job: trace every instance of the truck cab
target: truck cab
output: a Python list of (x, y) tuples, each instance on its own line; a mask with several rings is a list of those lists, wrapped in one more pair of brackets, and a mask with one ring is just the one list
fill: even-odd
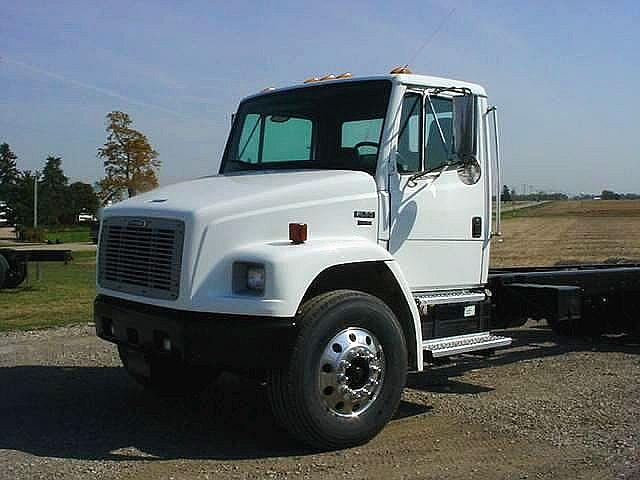
[(509, 345), (510, 339), (490, 334), (490, 299), (486, 292), (491, 238), (500, 228), (492, 226), (492, 197), (499, 198), (497, 131), (484, 89), (472, 83), (413, 74), (402, 68), (387, 75), (357, 78), (345, 75), (262, 92), (243, 99), (236, 111), (218, 174), (154, 190), (104, 209), (99, 242), (95, 322), (98, 336), (117, 344), (124, 366), (138, 382), (163, 394), (198, 390), (222, 370), (262, 371), (275, 416), (295, 437), (319, 448), (345, 447), (367, 441), (385, 425), (397, 407), (408, 371), (419, 371), (433, 358)]

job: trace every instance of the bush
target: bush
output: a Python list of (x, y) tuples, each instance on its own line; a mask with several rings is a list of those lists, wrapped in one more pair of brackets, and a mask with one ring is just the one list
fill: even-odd
[(47, 238), (47, 231), (45, 228), (21, 227), (18, 231), (18, 239), (22, 241), (31, 242), (44, 243)]

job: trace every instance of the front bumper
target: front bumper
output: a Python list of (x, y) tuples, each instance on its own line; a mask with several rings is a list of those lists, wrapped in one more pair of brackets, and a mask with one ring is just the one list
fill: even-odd
[(221, 367), (231, 370), (253, 368), (271, 368), (286, 365), (297, 332), (294, 318), (262, 317), (204, 313), (170, 309), (99, 295), (94, 301), (94, 317), (97, 336), (103, 339), (149, 355), (169, 356), (189, 364)]

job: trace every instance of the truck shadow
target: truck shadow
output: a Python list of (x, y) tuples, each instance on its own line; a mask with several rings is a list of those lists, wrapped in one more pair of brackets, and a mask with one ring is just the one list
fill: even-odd
[[(104, 367), (17, 366), (12, 368), (0, 368), (0, 449), (18, 450), (38, 456), (77, 459), (123, 461), (181, 459), (239, 459), (302, 455), (317, 453), (302, 446), (276, 425), (268, 404), (265, 391), (256, 381), (228, 374), (223, 375), (216, 384), (196, 398), (184, 399), (162, 399), (146, 393), (129, 379), (122, 368)], [(402, 401), (396, 419), (425, 413), (429, 407)]]
[(497, 351), (494, 355), (486, 357), (471, 354), (454, 357), (453, 361), (428, 368), (423, 372), (411, 376), (407, 386), (411, 388), (439, 393), (479, 393), (492, 390), (491, 388), (469, 384), (451, 379), (464, 375), (468, 370), (476, 370), (561, 355), (571, 352), (587, 351), (592, 352), (615, 352), (640, 355), (640, 337), (628, 335), (613, 335), (594, 338), (584, 337), (562, 337), (557, 335), (545, 324), (540, 324), (535, 326), (494, 332), (513, 338), (513, 344), (508, 348)]

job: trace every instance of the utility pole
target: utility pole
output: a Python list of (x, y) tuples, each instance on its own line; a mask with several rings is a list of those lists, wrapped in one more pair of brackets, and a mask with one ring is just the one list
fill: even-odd
[[(34, 218), (33, 222), (34, 230), (34, 235), (36, 235), (35, 231), (38, 226), (38, 181), (39, 173), (36, 169), (34, 176)], [(42, 276), (41, 270), (39, 262), (36, 262), (36, 280), (39, 281), (41, 280)]]
[(34, 229), (37, 229), (38, 225), (38, 194), (37, 190), (38, 184), (38, 179), (39, 173), (36, 169), (34, 176), (34, 214), (33, 225)]

